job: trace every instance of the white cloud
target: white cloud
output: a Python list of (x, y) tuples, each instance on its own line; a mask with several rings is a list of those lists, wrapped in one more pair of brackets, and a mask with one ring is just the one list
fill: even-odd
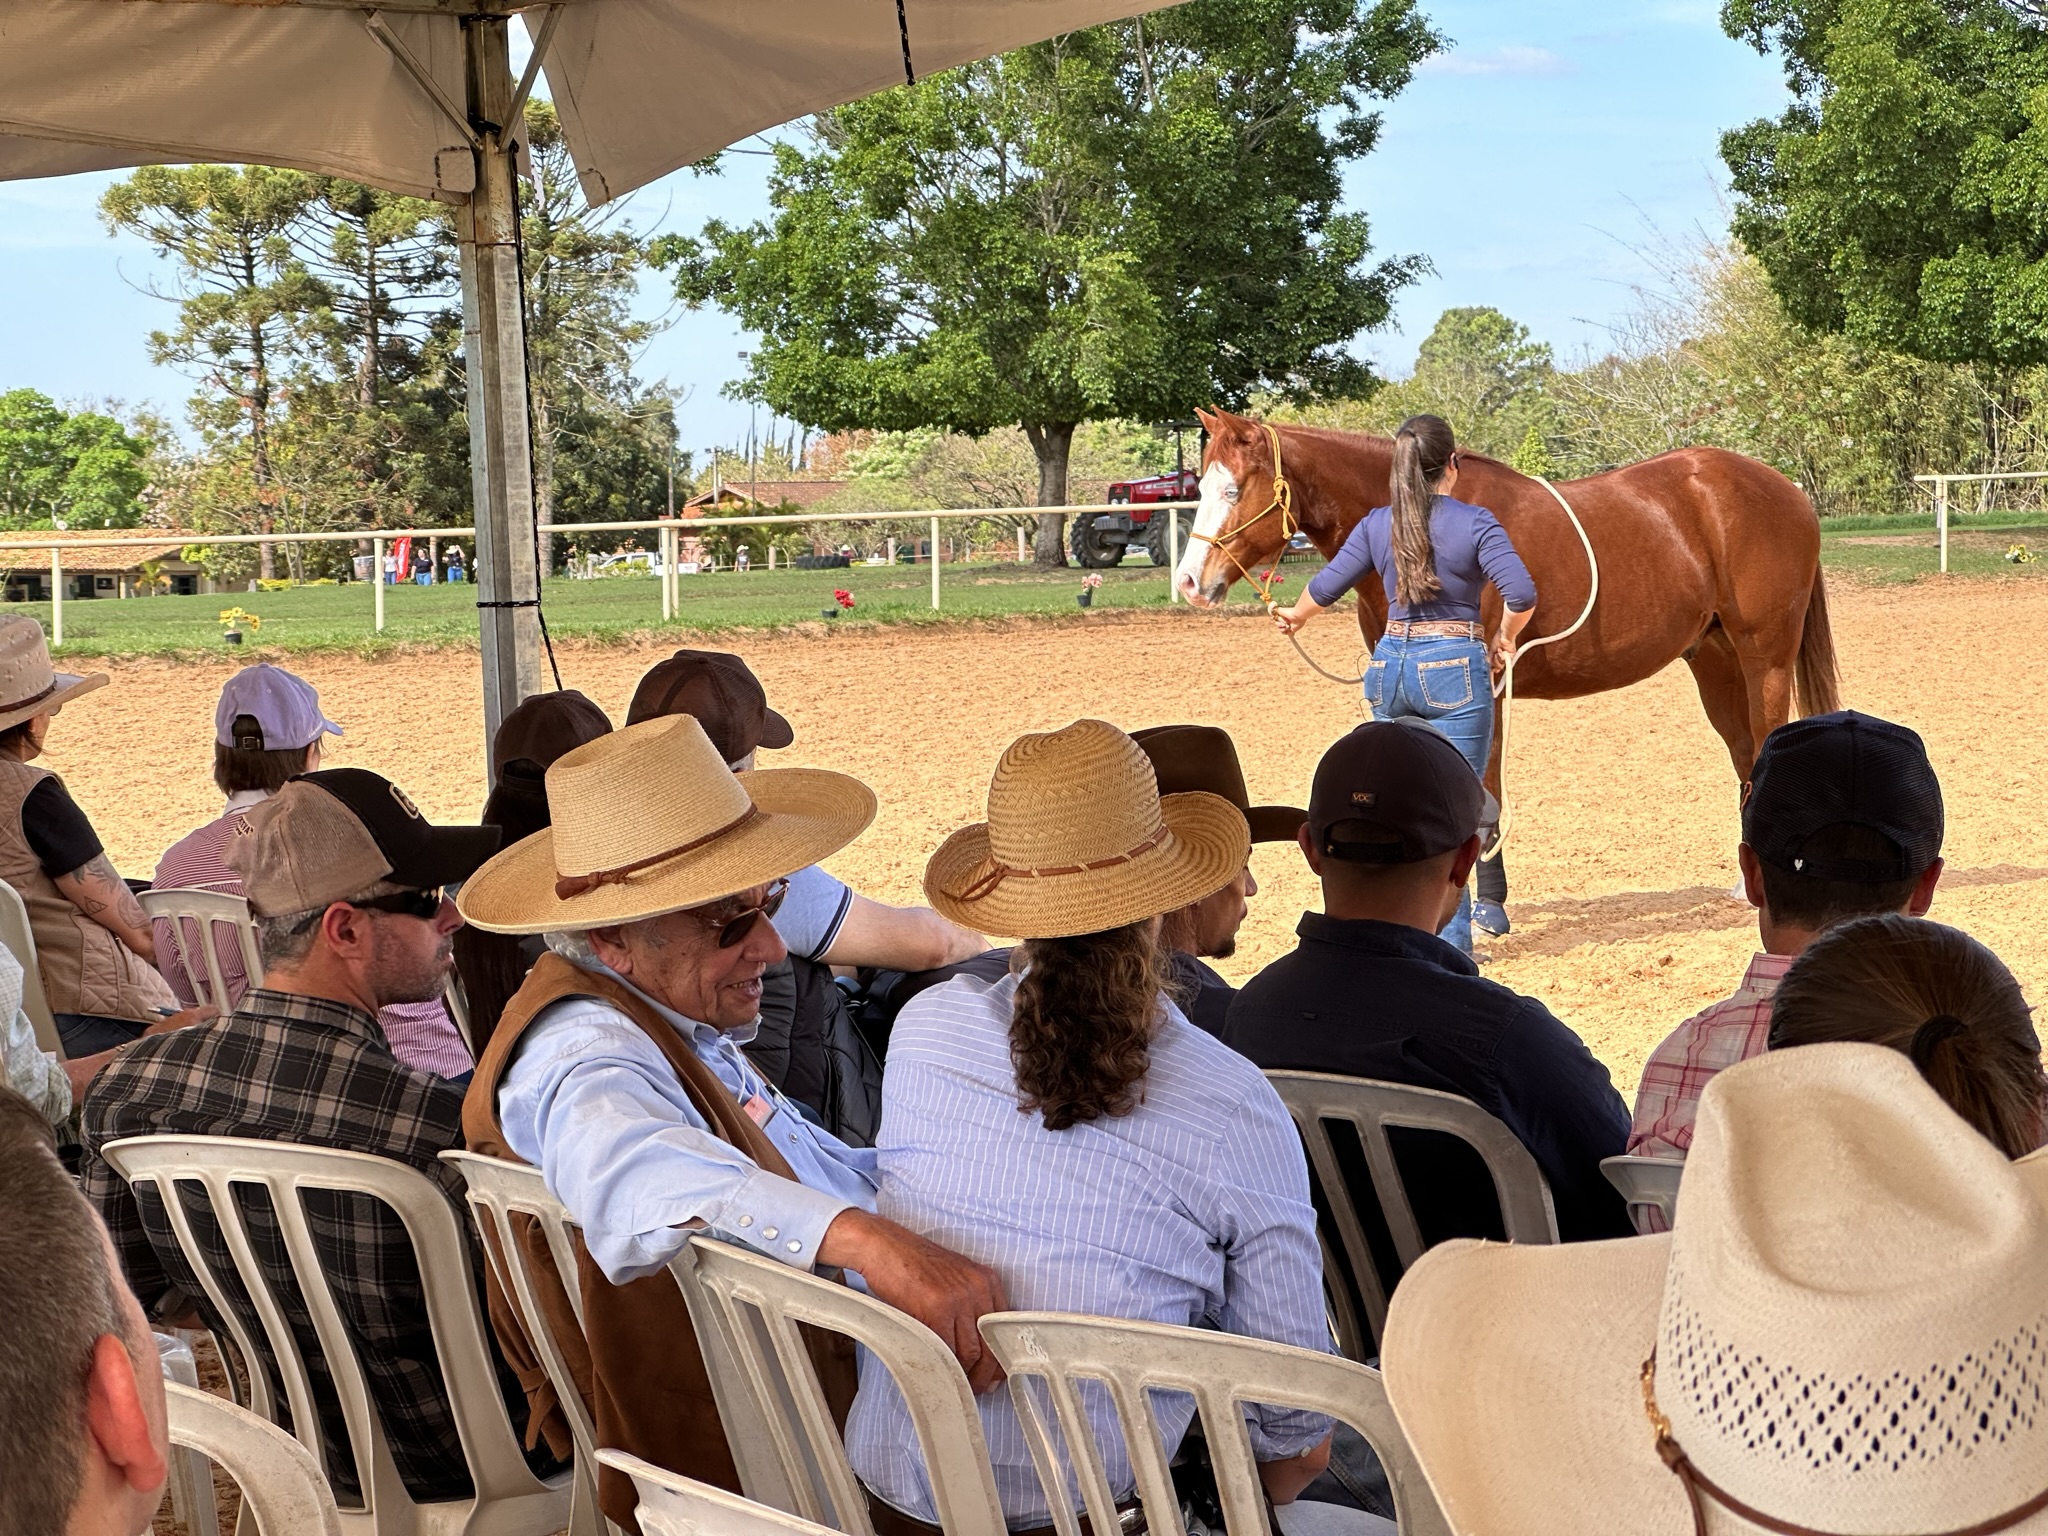
[(1545, 48), (1527, 45), (1504, 45), (1483, 51), (1470, 53), (1455, 51), (1430, 57), (1419, 66), (1421, 71), (1463, 75), (1553, 76), (1574, 72), (1574, 66), (1569, 60)]

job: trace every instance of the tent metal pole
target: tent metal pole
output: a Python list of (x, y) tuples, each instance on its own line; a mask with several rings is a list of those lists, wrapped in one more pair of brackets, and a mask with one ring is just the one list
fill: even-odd
[(479, 134), (475, 191), (458, 212), (476, 550), (475, 562), (484, 694), (485, 756), (505, 715), (543, 686), (538, 609), (539, 579), (515, 191), (513, 144), (523, 133), (523, 124), (509, 121), (514, 85), (509, 59), (508, 16), (476, 16), (463, 20), (469, 115)]

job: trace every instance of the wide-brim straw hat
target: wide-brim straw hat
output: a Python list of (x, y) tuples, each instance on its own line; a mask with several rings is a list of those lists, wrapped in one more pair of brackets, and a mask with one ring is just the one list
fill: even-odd
[(548, 768), (544, 779), (552, 826), (496, 854), (463, 885), (457, 903), (466, 921), (483, 930), (506, 933), (573, 931), (628, 923), (719, 900), (795, 872), (844, 847), (871, 823), (878, 805), (871, 789), (848, 775), (813, 768), (731, 772), (694, 718), (671, 715), (624, 728), (565, 753)]
[[(1391, 1305), (1380, 1367), (1392, 1402), (1452, 1528), (1462, 1536), (1668, 1536), (1798, 1530), (1853, 1536), (1974, 1530), (2048, 1534), (2048, 1153), (2013, 1162), (1947, 1107), (1903, 1054), (1869, 1044), (1826, 1044), (1776, 1051), (1724, 1070), (1706, 1088), (1669, 1235), (1557, 1246), (1447, 1243), (1425, 1255), (1403, 1279)], [(1666, 1458), (1681, 1459), (1705, 1515), (1697, 1528), (1686, 1487)], [(1670, 1427), (1660, 1442), (1645, 1388), (1651, 1397)]]
[(944, 915), (981, 932), (1023, 938), (1057, 938), (1104, 931), (1177, 909), (1219, 891), (1246, 867), (1251, 843), (1245, 816), (1227, 800), (1205, 791), (1159, 796), (1152, 763), (1128, 735), (1102, 721), (1083, 719), (1055, 732), (1022, 736), (1001, 754), (989, 787), (987, 820), (953, 833), (930, 858), (925, 875), (926, 898)]
[(52, 712), (62, 704), (106, 685), (111, 680), (106, 672), (83, 675), (55, 671), (41, 624), (32, 618), (16, 617), (0, 620), (0, 730), (8, 729), (36, 716)]

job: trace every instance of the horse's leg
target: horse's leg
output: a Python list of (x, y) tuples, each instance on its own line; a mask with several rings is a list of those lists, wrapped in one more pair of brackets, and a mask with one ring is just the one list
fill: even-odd
[[(1508, 933), (1511, 927), (1505, 908), (1508, 898), (1508, 882), (1503, 850), (1492, 858), (1481, 860), (1477, 867), (1477, 892), (1473, 912), (1473, 923), (1487, 933), (1499, 936)], [(1487, 791), (1500, 803), (1502, 787), (1502, 739), (1505, 714), (1497, 705), (1493, 725), (1493, 742), (1484, 781)]]
[(1730, 636), (1746, 685), (1746, 703), (1752, 747), (1748, 759), (1737, 763), (1739, 780), (1748, 783), (1755, 756), (1770, 733), (1788, 721), (1792, 715), (1797, 655), (1801, 644), (1798, 627), (1788, 629), (1781, 622), (1769, 630)]
[(1751, 696), (1743, 664), (1727, 632), (1717, 624), (1685, 655), (1711, 725), (1725, 742), (1739, 783), (1747, 782), (1760, 739), (1753, 734)]

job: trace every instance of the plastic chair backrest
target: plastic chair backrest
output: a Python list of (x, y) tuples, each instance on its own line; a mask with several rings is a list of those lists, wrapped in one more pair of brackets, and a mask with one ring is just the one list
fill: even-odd
[[(488, 1258), (547, 1374), (575, 1444), (575, 1494), (570, 1523), (571, 1536), (609, 1528), (597, 1511), (595, 1480), (596, 1432), (588, 1407), (540, 1300), (544, 1288), (561, 1287), (581, 1328), (583, 1312), (573, 1224), (564, 1206), (548, 1191), (539, 1168), (462, 1151), (448, 1151), (439, 1155), (464, 1175), (468, 1203)], [(515, 1217), (532, 1222), (542, 1234), (553, 1264), (554, 1275), (537, 1273)]]
[(1679, 1186), (1684, 1168), (1684, 1160), (1636, 1156), (1613, 1156), (1601, 1160), (1600, 1168), (1607, 1181), (1623, 1196), (1633, 1219), (1641, 1212), (1651, 1210), (1660, 1213), (1667, 1231), (1673, 1222)]
[(451, 968), (444, 988), (443, 1003), (473, 1061), (479, 1059), (465, 990), (458, 974)]
[[(154, 1135), (108, 1142), (102, 1155), (130, 1185), (154, 1184), (168, 1224), (218, 1316), (224, 1318), (249, 1368), (255, 1410), (267, 1419), (278, 1417), (265, 1357), (275, 1364), (298, 1438), (326, 1474), (321, 1423), (306, 1360), (297, 1347), (283, 1299), (267, 1283), (235, 1188), (253, 1186), (265, 1190), (344, 1419), (364, 1508), (343, 1513), (343, 1529), (378, 1536), (434, 1531), (479, 1536), (542, 1536), (563, 1529), (570, 1500), (568, 1474), (544, 1483), (528, 1470), (503, 1400), (470, 1258), (457, 1215), (440, 1189), (412, 1167), (368, 1154), (242, 1138)], [(415, 1251), (431, 1334), (475, 1491), (472, 1499), (425, 1505), (412, 1502), (393, 1463), (383, 1426), (325, 1273), (302, 1193), (311, 1190), (350, 1191), (379, 1200), (404, 1226)], [(258, 1351), (248, 1320), (209, 1263), (184, 1201), (172, 1185), (200, 1187), (251, 1303), (268, 1349)]]
[(952, 1351), (924, 1324), (858, 1291), (700, 1236), (670, 1266), (680, 1274), (687, 1261), (714, 1314), (730, 1359), (766, 1431), (767, 1441), (791, 1494), (790, 1512), (855, 1536), (874, 1536), (865, 1495), (854, 1473), (797, 1325), (805, 1324), (851, 1337), (878, 1358), (902, 1392), (930, 1481), (939, 1522), (949, 1536), (1006, 1536), (1007, 1530), (972, 1390)]
[[(1383, 1333), (1390, 1285), (1375, 1263), (1356, 1205), (1330, 1134), (1330, 1122), (1344, 1122), (1355, 1128), (1381, 1213), (1403, 1271), (1420, 1257), (1425, 1247), (1387, 1135), (1390, 1126), (1444, 1132), (1466, 1142), (1481, 1156), (1491, 1176), (1507, 1239), (1512, 1242), (1557, 1243), (1558, 1235), (1552, 1197), (1534, 1158), (1503, 1123), (1460, 1095), (1396, 1083), (1300, 1071), (1270, 1071), (1266, 1074), (1297, 1123), (1317, 1182), (1324, 1194), (1366, 1312), (1372, 1340)], [(1359, 1360), (1376, 1353), (1353, 1318), (1347, 1331), (1341, 1314), (1350, 1311), (1339, 1271), (1332, 1268), (1326, 1241), (1325, 1269), (1329, 1290), (1338, 1298), (1340, 1341), (1347, 1355)]]
[(608, 1449), (597, 1452), (600, 1461), (632, 1476), (640, 1500), (636, 1513), (644, 1536), (767, 1536), (833, 1536), (830, 1528), (716, 1487), (669, 1472), (625, 1452)]
[(0, 944), (12, 953), (24, 971), (21, 1006), (33, 1025), (39, 1046), (45, 1051), (64, 1057), (65, 1053), (41, 979), (31, 923), (24, 901), (13, 885), (0, 880)]
[[(1450, 1536), (1450, 1530), (1389, 1404), (1378, 1371), (1349, 1360), (1217, 1331), (1067, 1314), (1011, 1312), (981, 1318), (981, 1334), (1008, 1371), (1010, 1391), (1041, 1481), (1047, 1490), (1069, 1487), (1069, 1462), (1093, 1531), (1116, 1531), (1119, 1520), (1097, 1439), (1076, 1385), (1084, 1380), (1102, 1383), (1117, 1413), (1150, 1536), (1186, 1536), (1166, 1452), (1150, 1395), (1161, 1390), (1194, 1397), (1229, 1536), (1259, 1536), (1266, 1531), (1265, 1498), (1241, 1405), (1258, 1404), (1323, 1413), (1352, 1426), (1373, 1446), (1387, 1475), (1402, 1536)], [(1051, 1499), (1054, 1527), (1060, 1536), (1079, 1536), (1079, 1523), (1066, 1498)], [(1058, 1433), (1042, 1411), (1040, 1395), (1050, 1399)]]
[(173, 949), (202, 1004), (212, 1003), (225, 1016), (240, 999), (230, 995), (219, 957), (217, 928), (226, 928), (240, 948), (247, 982), (253, 986), (264, 973), (249, 903), (244, 897), (196, 888), (158, 888), (139, 893), (138, 900), (150, 919), (167, 919)]
[(256, 1415), (192, 1386), (166, 1382), (170, 1444), (196, 1451), (222, 1466), (240, 1487), (245, 1511), (251, 1512), (260, 1536), (342, 1536), (343, 1529), (335, 1501), (312, 1454), (293, 1437)]

